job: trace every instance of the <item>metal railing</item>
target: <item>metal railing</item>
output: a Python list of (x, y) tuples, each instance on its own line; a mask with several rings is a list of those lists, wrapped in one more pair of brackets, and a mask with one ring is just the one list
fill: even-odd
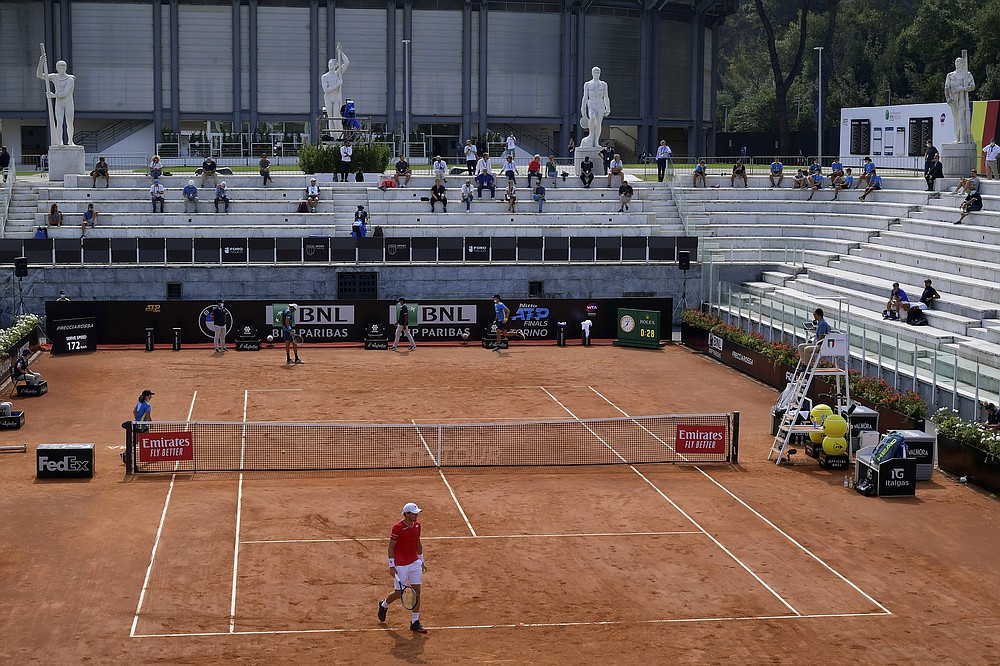
[(8, 167), (3, 170), (3, 178), (4, 182), (2, 203), (0, 201), (0, 238), (5, 237), (6, 225), (9, 215), (10, 207), (12, 200), (14, 187), (16, 180), (16, 169), (13, 167)]

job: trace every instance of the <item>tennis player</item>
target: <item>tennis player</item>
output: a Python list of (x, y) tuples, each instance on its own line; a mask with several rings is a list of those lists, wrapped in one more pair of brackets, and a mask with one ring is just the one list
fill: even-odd
[(405, 299), (401, 297), (397, 300), (398, 306), (397, 324), (394, 342), (391, 350), (396, 352), (401, 335), (405, 334), (410, 343), (409, 351), (416, 350), (416, 345), (408, 324), (409, 320), (409, 308), (405, 303)]
[[(499, 294), (495, 294), (493, 298), (496, 316), (495, 318), (496, 336), (496, 342), (492, 350), (496, 352), (501, 352), (501, 336), (509, 341), (509, 334), (508, 330), (510, 319), (510, 311), (503, 303)], [(525, 338), (523, 331), (519, 330), (514, 333), (521, 339)]]
[[(303, 364), (298, 355), (298, 345), (293, 338), (294, 331), (293, 326), (293, 314), (298, 308), (297, 304), (291, 303), (286, 308), (281, 315), (282, 337), (285, 343), (286, 357), (286, 364)], [(294, 349), (294, 361), (292, 360), (291, 353)]]
[(419, 611), (422, 600), (420, 592), (422, 580), (422, 574), (426, 569), (423, 558), (420, 536), (421, 527), (417, 519), (421, 509), (413, 502), (404, 505), (402, 512), (404, 518), (393, 525), (389, 539), (388, 554), (389, 574), (394, 578), (394, 591), (379, 603), (377, 614), (379, 621), (385, 623), (388, 606), (400, 597), (400, 585), (411, 586), (417, 594), (417, 602), (412, 611), (410, 629), (419, 633), (428, 633), (419, 620)]

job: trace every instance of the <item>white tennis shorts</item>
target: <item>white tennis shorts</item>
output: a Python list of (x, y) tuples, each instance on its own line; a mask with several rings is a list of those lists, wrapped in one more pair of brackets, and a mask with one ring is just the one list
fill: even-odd
[(422, 564), (419, 560), (407, 565), (396, 565), (397, 573), (395, 579), (397, 589), (400, 583), (404, 584), (408, 586), (419, 585), (422, 583)]

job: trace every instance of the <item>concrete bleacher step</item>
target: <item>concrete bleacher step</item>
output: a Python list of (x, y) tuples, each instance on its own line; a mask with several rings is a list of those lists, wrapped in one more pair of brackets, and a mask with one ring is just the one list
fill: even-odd
[(949, 274), (982, 280), (991, 280), (997, 276), (996, 263), (946, 255), (887, 244), (863, 243), (851, 255), (885, 262), (904, 263), (915, 269), (921, 268)]
[(995, 266), (1000, 264), (1000, 246), (984, 243), (944, 237), (940, 234), (932, 236), (925, 236), (897, 231), (895, 224), (891, 231), (882, 232), (878, 237), (872, 239), (872, 245), (888, 245), (903, 250), (910, 250), (927, 253), (935, 253), (940, 256), (959, 258), (991, 263)]
[(888, 228), (890, 222), (895, 219), (885, 216), (843, 213), (809, 212), (804, 213), (775, 211), (763, 212), (748, 212), (733, 211), (708, 213), (709, 224), (721, 226), (732, 224), (776, 224), (793, 228), (803, 225), (831, 225), (866, 230), (871, 233)]
[(789, 273), (781, 271), (763, 271), (761, 274), (761, 282), (771, 285), (778, 286), (784, 286), (787, 282), (795, 277), (794, 273)]
[(809, 233), (814, 240), (822, 241), (826, 240), (856, 243), (865, 242), (870, 236), (873, 230), (846, 226), (834, 226), (830, 224), (800, 224), (795, 226), (787, 224), (775, 223), (768, 224), (748, 222), (734, 223), (722, 225), (702, 224), (689, 224), (689, 230), (694, 234), (705, 237), (718, 238), (732, 237), (735, 242), (747, 243), (751, 239), (755, 239), (759, 236), (769, 238), (800, 238), (803, 233)]
[(881, 280), (886, 294), (892, 282), (899, 282), (908, 295), (915, 291), (914, 300), (918, 297), (925, 278), (930, 278), (939, 292), (952, 294), (958, 299), (968, 299), (969, 303), (982, 302), (981, 310), (985, 312), (996, 311), (996, 303), (1000, 303), (1000, 282), (956, 275), (931, 268), (915, 268), (905, 261), (905, 256), (902, 252), (899, 257), (899, 263), (894, 263), (852, 255), (842, 257), (836, 266), (832, 266), (826, 270), (838, 269), (846, 275), (863, 276), (873, 284)]
[(904, 204), (852, 201), (854, 202), (794, 201), (717, 200), (703, 202), (704, 213), (713, 214), (750, 213), (822, 214), (843, 215), (841, 214), (866, 215), (890, 219), (905, 216), (914, 208)]

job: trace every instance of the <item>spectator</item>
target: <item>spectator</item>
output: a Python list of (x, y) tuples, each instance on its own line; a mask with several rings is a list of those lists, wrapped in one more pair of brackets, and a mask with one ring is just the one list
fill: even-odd
[(931, 169), (935, 158), (939, 158), (939, 152), (930, 139), (926, 140), (925, 157), (925, 167), (924, 172), (926, 177)]
[(198, 193), (198, 189), (195, 185), (195, 182), (192, 178), (183, 189), (182, 193), (185, 201), (185, 213), (192, 212), (197, 213), (197, 205), (199, 202)]
[(575, 141), (573, 137), (570, 137), (568, 145), (568, 154), (570, 157), (574, 157), (576, 146)]
[(868, 174), (868, 185), (863, 195), (858, 199), (861, 201), (865, 201), (867, 196), (872, 192), (881, 189), (881, 178), (873, 168)]
[(983, 206), (981, 196), (978, 190), (972, 190), (967, 196), (965, 200), (959, 205), (963, 215), (953, 224), (961, 224), (962, 222), (969, 213), (981, 211)]
[(489, 190), (491, 195), (491, 199), (495, 199), (496, 187), (495, 178), (491, 172), (486, 170), (478, 174), (475, 179), (477, 182), (477, 197), (482, 199), (482, 191), (484, 187)]
[(813, 196), (817, 190), (822, 189), (824, 177), (821, 172), (817, 171), (810, 174), (808, 180), (808, 185), (810, 189), (810, 194), (806, 201), (812, 200)]
[(507, 149), (506, 154), (509, 157), (514, 157), (516, 153), (516, 147), (517, 143), (516, 139), (511, 132), (506, 138), (506, 145)]
[(471, 177), (467, 179), (461, 190), (461, 201), (465, 204), (467, 213), (471, 211), (471, 205), (475, 197), (474, 194), (474, 188)]
[(259, 172), (263, 180), (262, 186), (266, 187), (268, 182), (274, 182), (270, 174), (270, 162), (266, 155), (262, 155), (259, 162)]
[(607, 180), (607, 186), (611, 187), (612, 178), (618, 176), (623, 183), (625, 181), (624, 166), (619, 154), (614, 154), (613, 158), (608, 167)]
[(367, 223), (369, 219), (369, 214), (365, 210), (363, 205), (358, 205), (358, 209), (354, 214), (354, 219), (352, 225), (352, 236), (356, 238), (364, 238), (367, 234)]
[(860, 188), (862, 182), (865, 182), (866, 187), (870, 185), (870, 179), (875, 171), (875, 166), (871, 158), (867, 156), (863, 160), (863, 169), (862, 174), (858, 177), (855, 189)]
[(58, 208), (57, 204), (53, 203), (50, 207), (50, 211), (45, 219), (48, 226), (61, 226), (63, 219), (63, 213)]
[(230, 200), (228, 196), (227, 185), (225, 181), (222, 181), (216, 189), (214, 204), (215, 212), (219, 212), (219, 206), (220, 202), (224, 202), (224, 212), (228, 214), (229, 210)]
[(160, 156), (154, 155), (149, 166), (149, 176), (155, 180), (160, 178), (163, 171), (163, 167)]
[(932, 285), (932, 280), (928, 278), (924, 280), (924, 288), (919, 301), (929, 308), (935, 300), (941, 299), (940, 295)]
[(986, 412), (987, 417), (983, 425), (983, 427), (989, 430), (1000, 430), (1000, 411), (995, 404), (982, 400), (981, 405)]
[[(783, 165), (776, 156), (770, 166), (770, 172), (769, 176), (771, 187), (780, 187), (784, 177), (783, 170)], [(775, 182), (776, 178), (778, 182)]]
[(656, 157), (657, 167), (657, 174), (658, 182), (663, 182), (667, 165), (672, 153), (671, 148), (667, 145), (665, 140), (661, 140), (657, 149)]
[(546, 191), (540, 176), (539, 177), (536, 186), (532, 192), (532, 198), (538, 205), (538, 212), (543, 213), (543, 207), (545, 200)]
[(614, 157), (615, 153), (610, 141), (608, 141), (600, 153), (602, 158), (605, 174), (609, 173), (610, 164)]
[(9, 168), (11, 161), (11, 157), (6, 146), (0, 146), (0, 173), (2, 173), (3, 181), (6, 182), (7, 178), (7, 169)]
[(819, 162), (818, 158), (814, 158), (810, 164), (808, 168), (808, 174), (811, 175), (815, 173), (819, 173), (823, 170)]
[(164, 202), (165, 188), (160, 183), (158, 179), (154, 179), (152, 184), (149, 189), (152, 205), (152, 212), (156, 213), (157, 204), (159, 204), (161, 215), (164, 211)]
[(60, 290), (59, 293), (58, 298), (55, 300), (62, 302), (70, 301), (71, 300), (68, 296), (66, 291), (64, 290)]
[(320, 190), (315, 178), (311, 178), (309, 186), (307, 186), (306, 199), (311, 213), (315, 213), (317, 209), (320, 198)]
[(930, 192), (934, 191), (934, 184), (937, 179), (943, 178), (943, 170), (939, 155), (935, 154), (931, 160), (929, 166), (925, 166), (925, 180), (927, 184), (927, 191)]
[(834, 200), (838, 199), (839, 194), (842, 189), (851, 190), (854, 184), (854, 178), (852, 174), (852, 169), (847, 168), (845, 174), (835, 179), (834, 184), (835, 191)]
[(481, 158), (477, 162), (475, 173), (477, 177), (484, 173), (488, 173), (492, 175), (492, 162), (488, 153), (484, 152)]
[(527, 170), (527, 184), (530, 189), (533, 177), (537, 178), (539, 182), (541, 182), (542, 176), (542, 172), (540, 158), (540, 154), (535, 154), (533, 158), (529, 163)]
[(970, 176), (961, 178), (955, 190), (955, 194), (963, 193), (968, 194), (974, 191), (979, 191), (981, 187), (981, 182), (975, 169), (971, 169)]
[(516, 212), (515, 207), (517, 199), (517, 194), (515, 182), (514, 180), (508, 180), (508, 183), (504, 198), (508, 203), (508, 211), (513, 213)]
[(905, 312), (909, 310), (910, 305), (907, 294), (900, 287), (898, 282), (892, 284), (892, 287), (886, 308), (883, 312), (883, 319), (899, 320), (899, 315), (901, 308)]
[(795, 175), (793, 179), (793, 185), (792, 189), (805, 189), (808, 182), (808, 178), (805, 173), (804, 169), (798, 168)]
[(508, 152), (503, 166), (503, 170), (507, 178), (516, 185), (516, 175), (519, 175), (519, 171), (514, 160), (513, 155)]
[(433, 173), (437, 179), (440, 179), (442, 183), (447, 182), (447, 177), (448, 169), (446, 161), (439, 155), (437, 155), (433, 164)]
[(439, 201), (443, 207), (443, 212), (447, 213), (447, 205), (446, 188), (442, 183), (440, 178), (435, 178), (435, 184), (431, 187), (430, 200), (431, 211), (435, 213), (435, 204)]
[(85, 236), (87, 228), (94, 228), (99, 213), (95, 208), (94, 203), (89, 203), (87, 209), (83, 214), (82, 219), (81, 239)]
[[(398, 187), (406, 187), (410, 181), (412, 175), (410, 165), (403, 155), (399, 155), (398, 161), (395, 166), (396, 170), (393, 178)], [(404, 178), (404, 182), (400, 184), (400, 178)]]
[(594, 179), (594, 164), (591, 160), (588, 154), (581, 163), (580, 168), (581, 173), (580, 176), (582, 183), (583, 181), (584, 188), (590, 188), (591, 184)]
[(477, 150), (471, 139), (467, 139), (463, 149), (468, 173), (470, 176), (475, 175), (475, 169), (478, 158)]
[(997, 179), (1000, 175), (998, 160), (1000, 160), (1000, 147), (995, 143), (995, 138), (991, 138), (990, 143), (981, 150), (985, 156), (985, 163), (987, 179)]
[(20, 381), (24, 381), (30, 385), (37, 385), (41, 381), (41, 377), (40, 373), (29, 371), (29, 365), (30, 349), (25, 348), (15, 363), (15, 376)]
[(90, 174), (92, 178), (92, 188), (96, 188), (96, 181), (99, 177), (105, 179), (106, 183), (106, 189), (109, 188), (110, 181), (109, 178), (109, 166), (104, 157), (100, 156), (98, 160)]
[(707, 187), (707, 179), (706, 181), (707, 169), (705, 158), (701, 158), (696, 165), (693, 172), (693, 187), (697, 187), (699, 179), (702, 183), (703, 187)]
[(831, 165), (831, 171), (830, 175), (831, 179), (831, 183), (835, 183), (837, 178), (844, 176), (844, 169), (839, 157), (836, 157)]
[(202, 166), (202, 170), (200, 183), (200, 187), (204, 188), (206, 179), (211, 178), (214, 187), (218, 187), (217, 170), (217, 165), (210, 154), (203, 162)]
[(619, 213), (629, 210), (629, 204), (634, 193), (632, 186), (624, 178), (618, 190), (620, 204)]
[(352, 164), (353, 148), (350, 143), (349, 139), (345, 138), (339, 150), (341, 159), (340, 164), (338, 169), (340, 174), (340, 182), (348, 182)]
[(552, 182), (552, 187), (556, 187), (558, 174), (557, 168), (554, 155), (550, 155), (545, 166), (545, 172), (546, 178), (551, 178)]
[(745, 165), (743, 164), (741, 159), (737, 159), (736, 163), (733, 165), (730, 179), (732, 188), (734, 185), (736, 179), (742, 179), (744, 184), (744, 188), (748, 188), (748, 182)]

